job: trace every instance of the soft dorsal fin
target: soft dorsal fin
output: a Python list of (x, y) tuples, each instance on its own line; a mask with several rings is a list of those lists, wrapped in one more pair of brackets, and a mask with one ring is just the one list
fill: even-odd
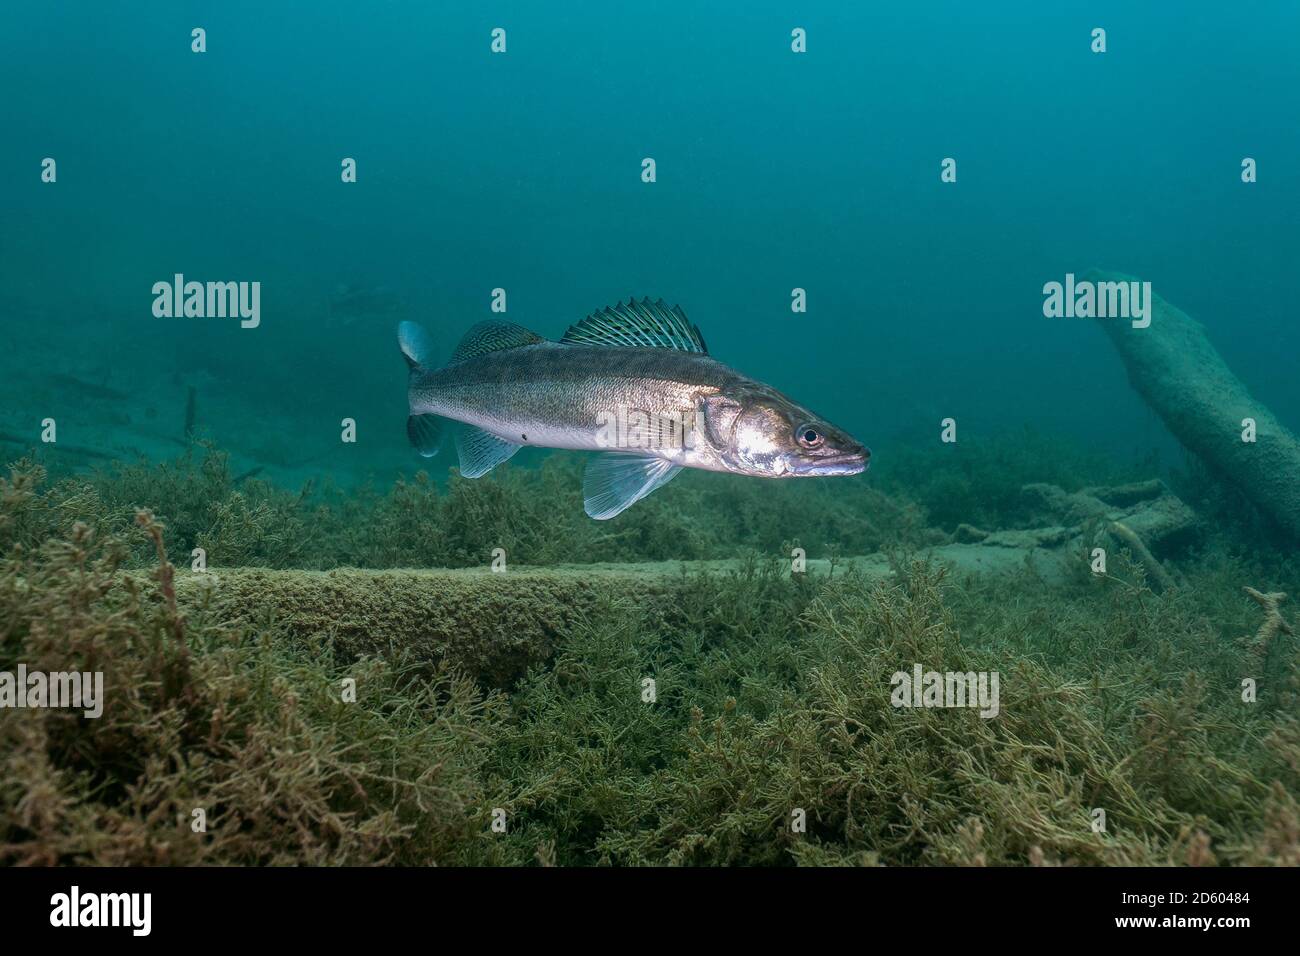
[(488, 320), (478, 323), (467, 332), (456, 347), (451, 359), (453, 363), (488, 353), (536, 344), (546, 341), (543, 337), (519, 325), (508, 322)]
[(671, 349), (688, 352), (707, 354), (707, 348), (699, 329), (689, 320), (678, 306), (668, 307), (662, 299), (652, 302), (646, 297), (638, 302), (634, 300), (595, 312), (569, 328), (560, 341), (564, 343), (628, 347), (646, 347)]

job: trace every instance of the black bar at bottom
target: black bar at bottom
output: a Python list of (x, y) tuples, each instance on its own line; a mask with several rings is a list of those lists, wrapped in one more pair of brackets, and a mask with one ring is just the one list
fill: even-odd
[[(475, 933), (499, 945), (502, 936), (519, 933), (535, 944), (539, 933), (610, 941), (609, 927), (655, 935), (688, 919), (725, 929), (733, 942), (752, 933), (763, 937), (815, 923), (821, 930), (846, 923), (863, 943), (902, 933), (920, 939), (990, 941), (988, 933), (1053, 934), (1046, 939), (1072, 941), (1097, 937), (1184, 940), (1194, 935), (1227, 943), (1257, 929), (1277, 931), (1291, 923), (1282, 907), (1293, 906), (1295, 871), (1252, 869), (1115, 869), (605, 870), (547, 869), (505, 870), (229, 869), (50, 869), (0, 869), (0, 912), (6, 943), (77, 933), (81, 939), (118, 937), (129, 945), (136, 938), (213, 944), (284, 939), (303, 945), (377, 940), (375, 934), (411, 934), (436, 946), (451, 943), (450, 933)], [(84, 926), (85, 922), (117, 922), (115, 926)]]

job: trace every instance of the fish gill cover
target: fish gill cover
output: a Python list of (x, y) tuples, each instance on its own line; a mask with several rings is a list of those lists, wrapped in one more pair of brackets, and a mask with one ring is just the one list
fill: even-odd
[(1296, 631), (1300, 381), (1293, 307), (1300, 201), (1296, 8), (1279, 2), (1230, 13), (1214, 4), (841, 5), (329, 4), (312, 8), (242, 3), (6, 6), (0, 14), (0, 88), (6, 90), (0, 172), (0, 734), (0, 861), (10, 864), (1300, 865), (1300, 733)]

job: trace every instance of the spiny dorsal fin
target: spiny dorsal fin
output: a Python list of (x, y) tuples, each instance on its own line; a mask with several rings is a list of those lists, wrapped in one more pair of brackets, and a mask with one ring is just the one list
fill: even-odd
[(502, 321), (488, 320), (476, 324), (463, 337), (452, 355), (451, 363), (457, 362), (488, 353), (541, 343), (546, 340), (533, 332), (517, 324)]
[(598, 311), (570, 327), (560, 341), (571, 344), (590, 344), (607, 346), (664, 348), (703, 354), (707, 354), (707, 348), (699, 329), (689, 320), (678, 306), (670, 308), (662, 299), (652, 302), (646, 297), (638, 302), (634, 300)]

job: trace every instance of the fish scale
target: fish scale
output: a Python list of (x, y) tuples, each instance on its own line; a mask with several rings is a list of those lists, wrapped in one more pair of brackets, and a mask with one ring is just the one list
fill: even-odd
[(654, 415), (693, 414), (699, 399), (743, 378), (708, 356), (654, 349), (597, 347), (547, 343), (487, 354), (430, 372), (412, 385), (411, 413), (431, 413), (473, 424), (514, 443), (580, 450), (598, 448), (598, 433), (611, 416), (623, 410), (638, 410)]

